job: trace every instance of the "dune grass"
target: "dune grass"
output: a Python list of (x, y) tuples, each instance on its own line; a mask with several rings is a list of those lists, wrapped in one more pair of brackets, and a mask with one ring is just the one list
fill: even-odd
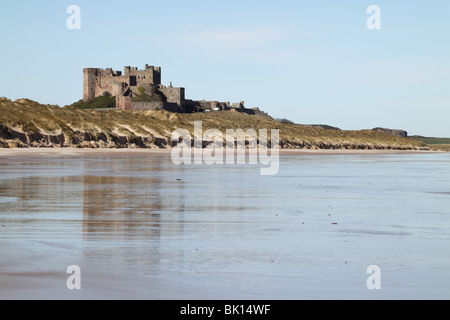
[(429, 144), (428, 147), (432, 150), (437, 151), (441, 151), (450, 152), (450, 144)]
[[(412, 139), (391, 136), (385, 133), (368, 130), (352, 131), (332, 130), (288, 123), (282, 123), (269, 117), (251, 115), (230, 111), (203, 113), (179, 114), (161, 110), (135, 111), (110, 110), (106, 111), (66, 107), (62, 108), (54, 105), (43, 105), (27, 99), (12, 101), (5, 98), (0, 98), (0, 125), (6, 130), (14, 130), (29, 134), (36, 132), (51, 134), (63, 134), (68, 142), (67, 146), (71, 146), (74, 137), (83, 134), (85, 138), (97, 143), (103, 136), (108, 140), (99, 147), (118, 147), (118, 140), (121, 136), (126, 138), (130, 141), (142, 137), (154, 142), (156, 138), (170, 140), (172, 132), (178, 128), (187, 129), (193, 137), (194, 121), (202, 121), (203, 131), (210, 129), (218, 129), (225, 135), (226, 129), (255, 129), (258, 133), (259, 129), (266, 129), (270, 133), (270, 129), (279, 129), (280, 143), (280, 148), (291, 149), (309, 148), (320, 149), (388, 149), (409, 150), (426, 149), (426, 145), (422, 142)], [(2, 136), (0, 146), (11, 145)]]

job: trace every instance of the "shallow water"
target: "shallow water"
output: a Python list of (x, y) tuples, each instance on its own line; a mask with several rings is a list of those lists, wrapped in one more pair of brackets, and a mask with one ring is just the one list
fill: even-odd
[[(450, 299), (450, 154), (336, 155), (281, 155), (279, 173), (274, 176), (260, 176), (259, 165), (173, 165), (168, 154), (69, 157), (0, 157), (0, 298), (59, 298), (221, 299)], [(66, 267), (77, 264), (81, 268), (82, 290), (66, 289)], [(369, 290), (366, 285), (369, 265), (378, 265), (381, 271), (381, 290)]]

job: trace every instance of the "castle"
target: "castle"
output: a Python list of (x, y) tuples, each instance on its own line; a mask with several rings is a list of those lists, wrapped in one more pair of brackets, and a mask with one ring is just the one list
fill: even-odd
[(244, 107), (244, 102), (235, 103), (214, 101), (196, 100), (190, 100), (185, 98), (185, 88), (181, 87), (165, 86), (161, 85), (161, 68), (147, 65), (143, 71), (135, 67), (125, 66), (123, 75), (121, 71), (115, 71), (110, 68), (105, 69), (95, 68), (83, 68), (83, 99), (85, 102), (100, 96), (114, 96), (116, 99), (116, 108), (124, 110), (164, 110), (182, 113), (200, 111), (213, 111), (228, 110), (250, 114), (265, 114), (257, 108), (249, 109)]

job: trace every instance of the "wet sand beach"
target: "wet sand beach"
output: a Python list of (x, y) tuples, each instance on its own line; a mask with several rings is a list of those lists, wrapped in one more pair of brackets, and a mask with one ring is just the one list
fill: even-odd
[[(450, 213), (448, 208), (450, 184), (450, 155), (446, 153), (420, 152), (326, 152), (284, 152), (280, 153), (280, 170), (275, 176), (260, 176), (259, 165), (173, 165), (169, 151), (130, 150), (30, 149), (0, 151), (0, 299), (448, 299), (450, 295), (450, 257), (447, 252), (450, 242)], [(77, 264), (81, 270), (81, 290), (68, 290), (66, 267)], [(377, 264), (381, 270), (381, 290), (368, 290), (366, 267)]]

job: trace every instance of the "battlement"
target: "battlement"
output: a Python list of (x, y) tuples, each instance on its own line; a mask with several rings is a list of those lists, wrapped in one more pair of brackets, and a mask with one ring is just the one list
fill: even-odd
[(161, 68), (159, 67), (149, 66), (147, 63), (144, 70), (140, 70), (136, 67), (126, 66), (124, 68), (124, 75), (127, 77), (135, 77), (129, 81), (134, 83), (133, 85), (141, 86), (152, 85), (157, 85), (161, 84)]

